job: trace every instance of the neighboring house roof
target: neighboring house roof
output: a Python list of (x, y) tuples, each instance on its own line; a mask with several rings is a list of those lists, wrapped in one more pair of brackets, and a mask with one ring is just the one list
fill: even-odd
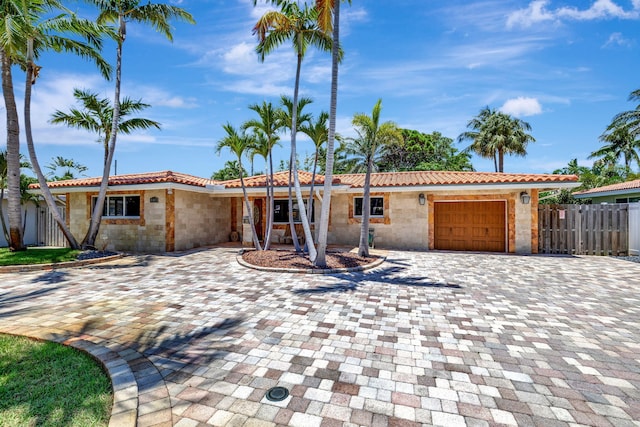
[[(170, 171), (155, 172), (132, 174), (118, 175), (110, 176), (108, 186), (123, 185), (132, 185), (149, 184), (172, 183), (181, 184), (198, 187), (204, 187), (218, 183), (210, 179), (202, 178), (191, 175)], [(50, 189), (69, 187), (97, 187), (101, 185), (102, 177), (93, 177), (91, 178), (84, 178), (49, 182), (48, 185)], [(29, 189), (40, 189), (39, 184), (30, 184)]]
[(620, 194), (632, 193), (636, 193), (640, 192), (640, 179), (637, 180), (629, 181), (610, 185), (591, 189), (577, 192), (572, 194), (577, 198), (585, 198), (599, 196), (615, 195)]

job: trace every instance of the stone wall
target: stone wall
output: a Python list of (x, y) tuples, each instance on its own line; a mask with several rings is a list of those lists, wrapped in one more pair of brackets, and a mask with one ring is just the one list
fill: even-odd
[(180, 251), (229, 241), (232, 224), (231, 213), (231, 198), (215, 198), (206, 194), (175, 190), (175, 250)]
[[(165, 251), (165, 190), (143, 190), (141, 191), (131, 191), (109, 192), (108, 195), (140, 195), (140, 219), (119, 219), (111, 218), (102, 220), (96, 241), (96, 249), (107, 250), (156, 253)], [(88, 230), (91, 211), (91, 196), (97, 196), (97, 193), (71, 193), (68, 195), (70, 208), (69, 223), (72, 234), (79, 240), (83, 238)], [(150, 203), (152, 197), (159, 198), (157, 203)]]
[[(372, 196), (384, 197), (384, 218), (372, 218), (369, 227), (375, 229), (375, 247), (405, 249), (426, 250), (433, 247), (433, 234), (429, 228), (430, 215), (429, 210), (434, 201), (454, 200), (506, 200), (508, 225), (507, 234), (507, 252), (526, 253), (536, 252), (537, 244), (537, 220), (532, 217), (536, 207), (532, 206), (537, 198), (537, 191), (529, 191), (532, 201), (527, 206), (520, 201), (520, 191), (471, 192), (467, 191), (428, 192), (402, 192), (372, 193)], [(346, 193), (333, 193), (330, 225), (329, 230), (329, 244), (358, 246), (360, 233), (360, 219), (353, 216), (353, 197), (362, 197), (362, 194)], [(424, 205), (419, 204), (419, 193), (424, 194), (430, 201)]]
[[(381, 193), (373, 192), (371, 196), (384, 198), (384, 218), (370, 218), (370, 228), (374, 228), (375, 244), (378, 247), (404, 249), (428, 249), (428, 213), (426, 205), (420, 205), (418, 199), (419, 192), (409, 192)], [(329, 244), (344, 245), (357, 247), (359, 243), (361, 220), (353, 215), (353, 197), (361, 197), (363, 194), (347, 194), (333, 193), (330, 224), (329, 229)]]

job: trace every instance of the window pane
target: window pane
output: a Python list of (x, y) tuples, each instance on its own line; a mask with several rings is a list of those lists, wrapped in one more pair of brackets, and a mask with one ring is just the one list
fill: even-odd
[(359, 197), (358, 197), (354, 199), (354, 216), (362, 216), (362, 208), (363, 198)]
[(140, 196), (126, 196), (125, 199), (125, 216), (140, 216)]
[(288, 200), (274, 200), (274, 223), (288, 223)]
[(370, 200), (370, 215), (373, 216), (384, 216), (383, 209), (384, 202), (382, 197), (372, 197)]

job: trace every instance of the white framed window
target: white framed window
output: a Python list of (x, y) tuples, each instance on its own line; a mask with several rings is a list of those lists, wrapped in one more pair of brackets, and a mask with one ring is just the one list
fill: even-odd
[[(384, 217), (384, 197), (370, 197), (370, 212), (369, 210), (370, 217)], [(363, 211), (363, 197), (354, 197), (354, 217), (362, 217)]]
[[(103, 218), (140, 218), (140, 195), (115, 195), (115, 196), (106, 196), (103, 211)], [(94, 209), (98, 198), (95, 195), (92, 199), (92, 210)]]

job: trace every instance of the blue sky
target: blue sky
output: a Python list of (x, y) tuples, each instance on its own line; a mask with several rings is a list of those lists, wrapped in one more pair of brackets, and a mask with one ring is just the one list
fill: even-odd
[[(382, 119), (395, 121), (399, 126), (428, 133), (436, 131), (455, 139), (484, 105), (499, 109), (529, 122), (537, 142), (530, 145), (526, 158), (506, 157), (505, 172), (547, 173), (566, 165), (572, 157), (589, 166), (588, 155), (601, 145), (598, 138), (616, 113), (636, 107), (626, 99), (631, 91), (639, 88), (640, 50), (640, 0), (478, 0), (355, 0), (342, 6), (341, 37), (345, 55), (340, 71), (338, 107), (338, 133), (352, 136), (351, 119), (354, 113), (369, 113), (378, 98), (383, 99)], [(173, 45), (147, 27), (130, 24), (123, 54), (123, 94), (153, 105), (143, 115), (162, 123), (164, 129), (119, 137), (116, 156), (119, 174), (171, 169), (207, 178), (232, 158), (228, 153), (216, 154), (214, 145), (224, 136), (222, 125), (228, 121), (237, 126), (255, 115), (247, 106), (265, 100), (277, 103), (281, 94), (293, 95), (295, 59), (289, 43), (260, 63), (254, 49), (257, 43), (250, 30), (267, 6), (253, 7), (253, 0), (184, 0), (173, 2), (190, 11), (198, 25), (175, 24)], [(94, 90), (104, 97), (112, 98), (112, 83), (104, 81), (90, 64), (69, 55), (49, 54), (39, 60), (43, 68), (33, 94), (34, 135), (40, 162), (46, 165), (54, 155), (71, 158), (89, 167), (86, 176), (101, 176), (102, 148), (93, 135), (47, 123), (56, 109), (67, 110), (74, 105), (73, 88)], [(309, 110), (315, 114), (328, 109), (330, 84), (330, 55), (310, 49), (302, 66), (301, 94), (315, 99)], [(473, 157), (476, 170), (493, 171), (493, 162)], [(23, 73), (14, 68), (16, 95), (22, 99)], [(65, 2), (87, 18), (93, 12), (81, 2)], [(288, 158), (288, 138), (285, 134), (275, 157)], [(300, 135), (299, 155), (312, 154), (311, 145)], [(104, 58), (115, 63), (115, 47), (107, 44)], [(260, 160), (256, 160), (256, 170), (264, 170)], [(0, 131), (5, 134), (5, 120), (1, 120)], [(455, 144), (460, 150), (468, 144)]]

